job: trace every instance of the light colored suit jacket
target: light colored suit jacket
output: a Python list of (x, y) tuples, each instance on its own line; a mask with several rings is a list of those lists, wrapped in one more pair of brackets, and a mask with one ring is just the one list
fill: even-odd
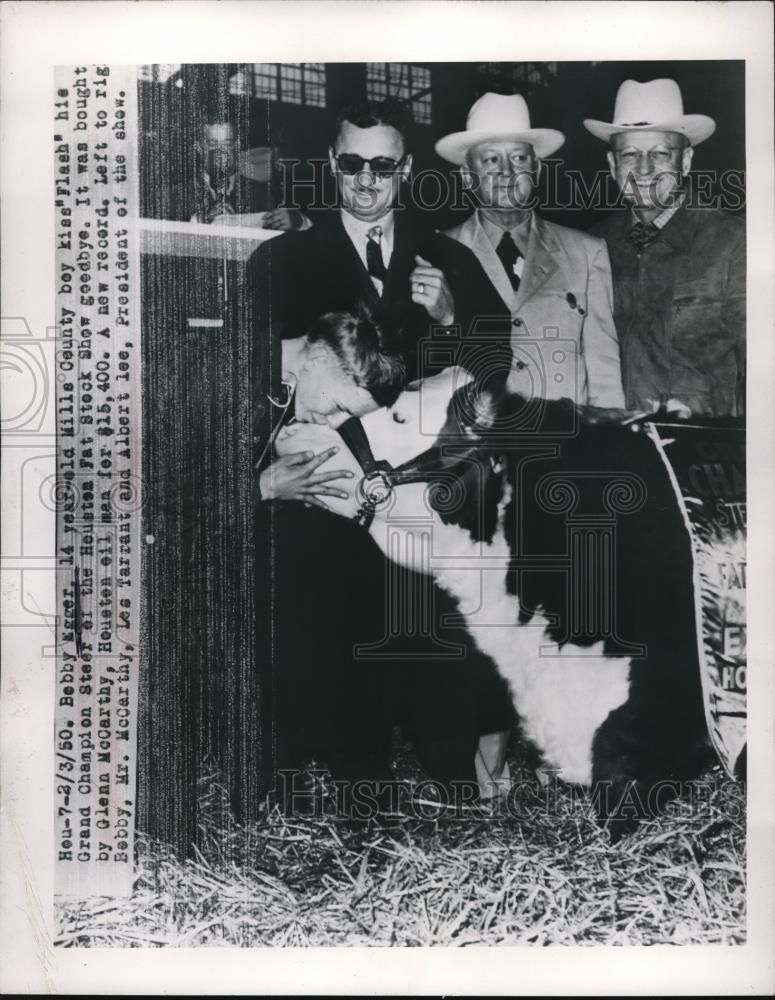
[(507, 384), (509, 389), (529, 397), (552, 399), (567, 397), (578, 403), (604, 407), (624, 407), (618, 340), (613, 319), (611, 267), (605, 241), (553, 223), (534, 215), (519, 288), (516, 293), (476, 212), (464, 222), (445, 233), (473, 250), (512, 315), (512, 367)]

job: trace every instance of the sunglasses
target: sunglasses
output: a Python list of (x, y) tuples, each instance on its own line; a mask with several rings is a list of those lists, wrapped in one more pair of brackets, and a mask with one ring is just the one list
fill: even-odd
[(335, 156), (334, 158), (341, 172), (348, 175), (354, 175), (367, 171), (377, 177), (385, 177), (394, 174), (403, 164), (406, 159), (406, 154), (397, 161), (389, 157), (382, 156), (366, 159), (357, 154), (343, 153)]

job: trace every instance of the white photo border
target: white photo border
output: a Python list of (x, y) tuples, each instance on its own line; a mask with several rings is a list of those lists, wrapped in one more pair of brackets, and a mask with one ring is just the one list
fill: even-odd
[[(773, 7), (768, 3), (577, 3), (323, 2), (319, 3), (182, 2), (4, 3), (1, 9), (2, 105), (0, 168), (2, 223), (2, 316), (24, 316), (35, 333), (54, 327), (52, 95), (54, 65), (225, 62), (412, 60), (507, 61), (744, 59), (746, 63), (746, 125), (748, 225), (748, 308), (749, 600), (750, 692), (748, 942), (740, 946), (620, 948), (566, 948), (561, 955), (539, 948), (447, 949), (229, 949), (53, 949), (53, 770), (50, 764), (54, 701), (54, 660), (40, 658), (40, 646), (53, 643), (53, 621), (38, 629), (4, 629), (0, 745), (2, 753), (2, 889), (0, 986), (4, 992), (231, 994), (249, 993), (580, 994), (768, 994), (775, 988), (773, 965), (773, 834), (775, 827), (773, 566), (775, 557), (770, 519), (775, 495), (775, 391), (773, 199)], [(37, 601), (54, 608), (54, 571), (34, 584)], [(54, 447), (36, 458), (42, 475), (54, 469)], [(39, 528), (54, 552), (54, 515)], [(54, 436), (53, 406), (42, 433)], [(3, 484), (3, 507), (13, 492)]]

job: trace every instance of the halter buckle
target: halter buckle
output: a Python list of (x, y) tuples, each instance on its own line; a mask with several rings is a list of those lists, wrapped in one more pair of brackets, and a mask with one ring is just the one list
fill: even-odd
[(380, 469), (374, 469), (363, 476), (357, 486), (357, 496), (362, 506), (369, 506), (373, 510), (387, 503), (393, 497), (394, 487), (386, 470)]

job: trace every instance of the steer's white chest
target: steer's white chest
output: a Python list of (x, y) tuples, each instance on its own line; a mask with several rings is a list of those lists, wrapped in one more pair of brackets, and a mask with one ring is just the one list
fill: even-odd
[(518, 625), (519, 598), (506, 592), (506, 573), (511, 554), (501, 524), (491, 544), (472, 543), (469, 534), (456, 526), (444, 524), (437, 518), (433, 524), (430, 564), (437, 583), (457, 599), (468, 629), (480, 649), (492, 658), (502, 676), (508, 681), (516, 710), (526, 736), (535, 743), (550, 768), (558, 770), (562, 780), (587, 784), (592, 782), (592, 737), (611, 711), (628, 701), (630, 659), (604, 655), (602, 642), (590, 647), (565, 646), (561, 649), (546, 636), (547, 620), (539, 611), (527, 625)]

